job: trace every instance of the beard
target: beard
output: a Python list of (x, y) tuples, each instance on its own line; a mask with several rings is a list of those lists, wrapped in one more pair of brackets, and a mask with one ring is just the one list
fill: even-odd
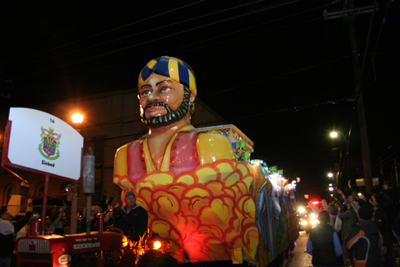
[[(185, 117), (189, 110), (190, 96), (191, 92), (185, 85), (184, 90), (184, 95), (183, 100), (180, 106), (176, 110), (172, 110), (166, 103), (162, 102), (156, 102), (147, 104), (144, 109), (142, 117), (142, 122), (151, 128), (157, 128), (166, 126), (178, 121)], [(161, 106), (165, 108), (167, 112), (167, 114), (150, 118), (146, 118), (145, 113), (147, 108), (153, 107), (154, 106)]]

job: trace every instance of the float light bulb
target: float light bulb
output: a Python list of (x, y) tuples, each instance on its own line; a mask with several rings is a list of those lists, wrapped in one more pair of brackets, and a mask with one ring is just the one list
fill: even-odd
[(154, 249), (159, 249), (161, 246), (161, 242), (159, 241), (155, 241), (153, 245)]

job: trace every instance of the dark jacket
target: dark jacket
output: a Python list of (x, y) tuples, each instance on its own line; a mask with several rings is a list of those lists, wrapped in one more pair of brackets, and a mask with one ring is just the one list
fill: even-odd
[(312, 249), (313, 253), (312, 264), (315, 266), (333, 266), (337, 265), (337, 258), (335, 254), (335, 248), (333, 238), (334, 229), (330, 225), (326, 224), (320, 224), (312, 229), (309, 237), (312, 243)]
[(148, 214), (146, 210), (138, 204), (137, 205), (128, 212), (127, 213), (126, 206), (124, 206), (116, 212), (114, 219), (114, 224), (113, 222), (114, 227), (120, 228), (126, 236), (131, 236), (134, 240), (138, 241), (142, 235), (146, 232), (148, 225)]
[(32, 215), (32, 212), (28, 211), (24, 217), (20, 220), (16, 222), (13, 222), (14, 228), (14, 233), (12, 234), (4, 235), (0, 233), (0, 257), (7, 257), (11, 256), (14, 250), (15, 244), (15, 233), (16, 233), (22, 229), (29, 221)]
[(343, 240), (347, 237), (352, 228), (354, 224), (356, 224), (358, 220), (358, 216), (356, 212), (353, 208), (351, 208), (349, 209), (343, 213), (341, 212), (339, 212), (337, 216), (342, 220), (342, 236)]
[(373, 267), (380, 266), (380, 251), (383, 240), (381, 234), (378, 230), (376, 223), (370, 220), (361, 220), (358, 224), (354, 225), (350, 232), (348, 237), (345, 242), (348, 253), (350, 259), (353, 263), (355, 267), (360, 266), (369, 267)]

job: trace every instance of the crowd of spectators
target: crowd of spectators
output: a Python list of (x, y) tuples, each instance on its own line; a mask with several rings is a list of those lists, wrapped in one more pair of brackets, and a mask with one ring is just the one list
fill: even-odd
[[(337, 189), (338, 195), (329, 205), (325, 200), (321, 208), (325, 212), (329, 214), (329, 224), (323, 221), (325, 232), (324, 242), (328, 242), (330, 246), (324, 246), (325, 250), (319, 247), (315, 249), (316, 244), (320, 244), (321, 240), (315, 240), (317, 230), (321, 239), (321, 226), (317, 227), (311, 231), (309, 238), (307, 250), (313, 257), (313, 264), (320, 266), (341, 266), (346, 265), (343, 259), (345, 258), (349, 260), (353, 266), (381, 266), (388, 267), (396, 266), (396, 260), (394, 256), (394, 247), (399, 246), (399, 239), (400, 235), (399, 224), (399, 205), (397, 197), (389, 182), (384, 182), (382, 188), (374, 184), (371, 192), (367, 193), (363, 192), (359, 192), (357, 187), (349, 181), (348, 186), (344, 191)], [(345, 257), (339, 256), (336, 261), (330, 260), (329, 262), (327, 255), (335, 255), (335, 235), (329, 234), (331, 230), (338, 235)], [(311, 203), (308, 204), (317, 214), (322, 212)], [(321, 261), (314, 263), (315, 259), (322, 259), (322, 265)], [(326, 256), (321, 258), (321, 254)]]

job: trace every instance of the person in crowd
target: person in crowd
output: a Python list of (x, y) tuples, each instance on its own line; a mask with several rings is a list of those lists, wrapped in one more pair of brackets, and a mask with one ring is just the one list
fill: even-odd
[[(58, 222), (54, 224), (54, 234), (60, 235), (64, 235), (65, 233), (65, 227), (67, 224), (67, 222), (65, 212), (67, 206), (65, 203), (65, 201), (63, 201), (63, 207), (61, 207), (58, 211), (56, 210), (51, 217), (53, 222), (57, 222), (56, 221)], [(58, 219), (59, 218), (61, 219)]]
[(343, 242), (347, 237), (353, 225), (357, 223), (358, 221), (358, 217), (356, 212), (352, 206), (351, 207), (351, 203), (349, 200), (346, 202), (347, 210), (345, 211), (341, 208), (339, 208), (338, 215), (337, 215), (342, 221), (341, 235)]
[(374, 181), (372, 184), (373, 186), (371, 192), (372, 190), (373, 194), (377, 194), (376, 195), (380, 193), (382, 190)]
[(101, 200), (101, 207), (104, 212), (106, 212), (110, 207), (108, 206), (112, 205), (113, 202), (115, 197), (115, 195), (114, 193), (111, 197), (107, 199), (107, 191), (105, 190), (104, 194)]
[(326, 210), (329, 214), (330, 218), (330, 224), (338, 234), (339, 230), (340, 232), (340, 229), (335, 229), (336, 218), (337, 216), (337, 210), (338, 212), (336, 205), (332, 203), (330, 203), (326, 209)]
[[(395, 241), (395, 237), (397, 222), (395, 219), (396, 209), (396, 204), (394, 200), (394, 195), (392, 195), (389, 188), (389, 185), (386, 181), (383, 186), (383, 190), (381, 190), (379, 194), (373, 196), (371, 202), (374, 206), (374, 211), (373, 216), (379, 230), (383, 237), (383, 245), (388, 251), (384, 256), (385, 262), (384, 266), (395, 266), (395, 260), (391, 252), (393, 246)], [(391, 195), (391, 197), (388, 196)]]
[[(56, 231), (56, 227), (62, 220), (62, 218), (67, 207), (67, 206), (64, 200), (63, 203), (63, 207), (60, 208), (55, 219), (56, 220), (52, 220), (50, 216), (46, 216), (45, 220), (45, 224), (47, 228), (47, 231), (50, 232), (57, 234)], [(59, 230), (57, 230), (58, 234), (64, 234), (63, 231)], [(62, 228), (63, 230), (63, 225)]]
[(330, 217), (327, 211), (323, 210), (318, 213), (319, 224), (311, 230), (307, 243), (307, 253), (313, 256), (312, 259), (312, 264), (315, 266), (338, 266), (338, 259), (343, 253), (339, 239), (337, 233), (335, 232), (330, 224)]
[(107, 207), (107, 208), (104, 212), (105, 217), (104, 218), (104, 227), (106, 227), (110, 226), (113, 222), (114, 215), (116, 210), (119, 206), (119, 202), (117, 202), (114, 207), (110, 202)]
[(91, 230), (94, 231), (99, 231), (99, 219), (97, 218), (96, 217), (97, 214), (102, 213), (103, 213), (103, 208), (100, 206), (97, 205), (92, 207), (91, 216)]
[[(334, 229), (337, 233), (339, 233), (341, 229), (341, 225), (337, 226), (335, 226), (336, 220), (337, 208), (335, 204), (333, 203), (328, 204), (325, 199), (322, 199), (322, 206), (321, 210), (324, 210), (328, 212), (330, 219), (330, 224)], [(309, 207), (317, 214), (320, 212), (316, 206), (310, 201), (311, 202), (308, 202)]]
[(7, 206), (3, 206), (0, 210), (0, 267), (9, 267), (11, 262), (11, 256), (14, 250), (15, 244), (15, 233), (19, 232), (21, 228), (25, 226), (29, 221), (32, 215), (33, 209), (33, 205), (31, 202), (28, 206), (28, 211), (23, 218), (19, 220), (12, 223), (12, 215), (7, 211)]
[(342, 202), (346, 202), (347, 199), (345, 194), (344, 193), (341, 189), (337, 189), (338, 196)]
[[(27, 232), (24, 225), (19, 231), (15, 233), (16, 238), (15, 238), (16, 240), (21, 237), (25, 237), (27, 234)], [(11, 223), (16, 223), (25, 217), (26, 216), (21, 215), (17, 215), (12, 219)]]
[(136, 196), (133, 191), (129, 191), (125, 193), (125, 201), (126, 205), (125, 205), (115, 213), (114, 224), (113, 222), (114, 227), (120, 228), (126, 236), (132, 237), (133, 240), (138, 241), (145, 233), (147, 229), (148, 225), (148, 213), (140, 204), (136, 203)]
[(347, 251), (350, 259), (352, 263), (355, 267), (375, 267), (380, 266), (381, 260), (381, 248), (383, 241), (382, 236), (375, 222), (371, 220), (373, 216), (373, 210), (372, 205), (366, 204), (359, 207), (358, 212), (359, 222), (353, 226), (345, 242)]
[(393, 190), (391, 182), (387, 181), (386, 180), (383, 184), (383, 190), (380, 192), (381, 198), (385, 198), (389, 208), (388, 211), (388, 215), (391, 222), (391, 227), (394, 232), (397, 236), (399, 239), (400, 237), (400, 229), (398, 221), (399, 213), (399, 203), (398, 198), (396, 195), (395, 191)]
[(356, 189), (357, 189), (356, 185), (353, 180), (349, 179), (348, 182), (348, 193), (345, 194), (348, 195), (353, 195), (353, 197), (356, 193)]
[[(90, 230), (93, 231), (98, 231), (98, 226), (99, 224), (98, 219), (95, 218), (95, 217), (98, 213), (102, 213), (103, 211), (101, 207), (96, 205), (92, 205), (90, 209)], [(84, 233), (86, 230), (86, 215), (87, 217), (86, 209), (84, 209), (84, 216), (81, 221), (81, 228)]]

